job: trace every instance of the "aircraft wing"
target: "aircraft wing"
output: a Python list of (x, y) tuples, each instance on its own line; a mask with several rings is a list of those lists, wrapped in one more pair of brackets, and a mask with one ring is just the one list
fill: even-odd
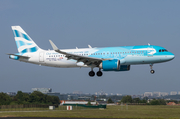
[(110, 60), (108, 59), (104, 59), (98, 58), (90, 57), (79, 55), (69, 53), (59, 50), (55, 44), (50, 40), (49, 41), (54, 50), (55, 51), (62, 54), (66, 55), (66, 56), (68, 60), (71, 59), (75, 60), (78, 62), (76, 63), (81, 62), (82, 62), (87, 65), (92, 65), (99, 66), (100, 63), (104, 60)]

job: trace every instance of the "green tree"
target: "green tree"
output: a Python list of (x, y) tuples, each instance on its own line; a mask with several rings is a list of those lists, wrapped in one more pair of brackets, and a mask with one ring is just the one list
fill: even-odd
[(110, 97), (107, 102), (110, 103), (114, 103)]
[(29, 94), (25, 93), (21, 92), (23, 91), (18, 91), (16, 95), (16, 96), (13, 97), (13, 101), (15, 101), (12, 103), (23, 104), (28, 104), (29, 102)]
[(0, 94), (0, 105), (9, 105), (10, 104), (12, 100), (10, 96), (2, 92)]
[(88, 101), (87, 105), (91, 105), (91, 103), (92, 102)]
[(150, 105), (160, 105), (160, 102), (159, 101), (154, 99), (155, 100), (150, 101)]
[(139, 102), (141, 103), (147, 103), (147, 100), (144, 99)]
[(149, 104), (152, 105), (166, 105), (166, 101), (163, 99), (154, 99), (152, 100), (151, 100)]
[(163, 99), (159, 99), (160, 106), (161, 105), (166, 105), (166, 101)]
[(122, 97), (121, 102), (126, 103), (132, 103), (132, 97), (128, 95), (127, 96), (123, 96), (123, 99)]
[(58, 97), (56, 96), (51, 96), (53, 101), (52, 100), (52, 104), (60, 104), (60, 101)]
[(140, 98), (133, 98), (132, 101), (134, 103), (141, 103), (141, 102)]
[(30, 104), (31, 103), (38, 104), (45, 104), (48, 102), (46, 100), (48, 99), (45, 97), (48, 97), (44, 94), (38, 91), (34, 91), (34, 92), (30, 94), (29, 99)]

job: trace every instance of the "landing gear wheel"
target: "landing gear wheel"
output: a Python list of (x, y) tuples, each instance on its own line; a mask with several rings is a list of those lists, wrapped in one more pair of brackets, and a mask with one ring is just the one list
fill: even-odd
[(104, 74), (100, 71), (99, 71), (95, 74), (100, 77), (101, 76)]
[(90, 71), (89, 74), (90, 77), (92, 77), (96, 74), (95, 73), (94, 71)]
[(150, 73), (153, 74), (156, 72), (153, 70), (151, 70)]

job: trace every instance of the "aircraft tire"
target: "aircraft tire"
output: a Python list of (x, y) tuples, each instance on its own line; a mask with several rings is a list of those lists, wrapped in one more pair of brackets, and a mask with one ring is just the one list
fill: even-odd
[(150, 73), (153, 74), (156, 72), (153, 70), (151, 70)]
[(104, 74), (100, 71), (99, 71), (95, 74), (99, 77), (103, 75)]
[(94, 71), (90, 71), (89, 74), (90, 77), (92, 77), (96, 74), (95, 73)]

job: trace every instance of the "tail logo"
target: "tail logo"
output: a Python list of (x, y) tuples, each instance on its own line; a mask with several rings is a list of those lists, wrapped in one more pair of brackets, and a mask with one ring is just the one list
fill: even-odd
[(37, 45), (35, 43), (23, 30), (20, 26), (12, 26), (13, 33), (15, 38), (15, 40), (19, 53), (23, 53), (21, 54), (27, 53), (31, 53), (35, 52), (39, 49)]

